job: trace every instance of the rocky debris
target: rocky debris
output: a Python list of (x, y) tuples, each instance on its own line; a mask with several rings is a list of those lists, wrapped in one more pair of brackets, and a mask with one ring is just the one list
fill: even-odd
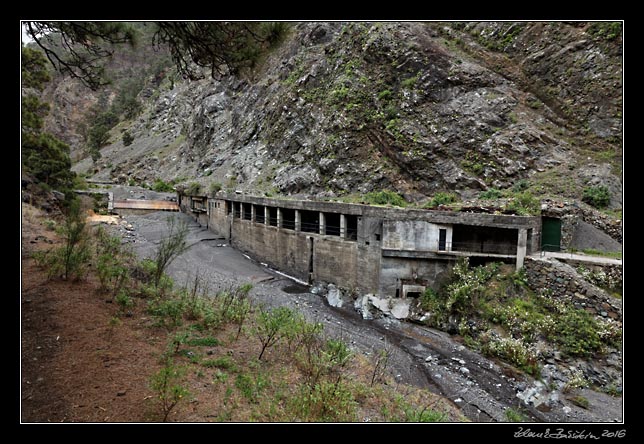
[(405, 319), (409, 318), (411, 301), (410, 299), (390, 298), (380, 298), (372, 294), (368, 294), (357, 298), (354, 303), (354, 309), (360, 313), (364, 319), (372, 319), (383, 316), (390, 316), (396, 319)]
[(344, 305), (344, 301), (342, 297), (342, 293), (334, 284), (329, 284), (327, 292), (327, 300), (329, 304), (333, 307), (340, 308)]

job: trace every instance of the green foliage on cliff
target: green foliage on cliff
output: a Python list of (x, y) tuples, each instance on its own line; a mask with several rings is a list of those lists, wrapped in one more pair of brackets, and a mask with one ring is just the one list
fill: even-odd
[(22, 64), (21, 68), (23, 93), (21, 103), (21, 137), (22, 165), (24, 169), (34, 175), (37, 180), (51, 187), (64, 191), (71, 187), (75, 175), (71, 171), (71, 161), (69, 155), (69, 146), (50, 134), (43, 132), (43, 120), (49, 110), (49, 105), (41, 101), (36, 93), (43, 90), (50, 78), (47, 72), (45, 59), (41, 52), (27, 48), (22, 48)]

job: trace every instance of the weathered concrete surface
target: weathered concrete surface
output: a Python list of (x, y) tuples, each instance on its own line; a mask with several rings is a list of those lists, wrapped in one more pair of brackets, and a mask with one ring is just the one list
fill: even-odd
[(576, 224), (570, 244), (570, 247), (580, 250), (591, 249), (607, 252), (616, 252), (622, 250), (622, 244), (598, 228), (580, 219)]

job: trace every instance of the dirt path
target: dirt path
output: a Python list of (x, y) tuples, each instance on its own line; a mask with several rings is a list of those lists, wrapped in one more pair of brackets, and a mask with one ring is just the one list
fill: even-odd
[(96, 292), (97, 284), (91, 276), (85, 281), (71, 283), (56, 279), (49, 281), (30, 257), (33, 251), (50, 248), (57, 235), (23, 216), (21, 320), (21, 421), (26, 422), (103, 422), (107, 421), (126, 422), (149, 420), (151, 393), (148, 388), (148, 376), (164, 345), (151, 339), (148, 328), (138, 324), (143, 322), (140, 316), (124, 317), (114, 322), (115, 305)]
[[(386, 346), (392, 354), (391, 370), (399, 381), (430, 389), (446, 396), (459, 406), (467, 417), (474, 421), (507, 421), (506, 410), (521, 408), (530, 420), (542, 422), (589, 422), (621, 420), (621, 404), (606, 394), (594, 392), (588, 410), (561, 399), (555, 407), (545, 413), (525, 404), (516, 396), (520, 389), (535, 383), (532, 379), (518, 373), (510, 367), (491, 360), (466, 348), (446, 333), (386, 318), (372, 321), (365, 321), (350, 309), (331, 308), (322, 297), (309, 293), (285, 292), (294, 283), (274, 273), (225, 244), (212, 233), (199, 226), (188, 215), (175, 213), (173, 217), (182, 218), (190, 224), (189, 243), (192, 247), (173, 263), (168, 272), (180, 285), (190, 281), (197, 271), (213, 290), (249, 282), (256, 284), (250, 295), (255, 302), (271, 306), (285, 305), (300, 310), (308, 319), (325, 323), (325, 330), (329, 335), (340, 337), (353, 347), (372, 354)], [(131, 239), (136, 252), (142, 256), (150, 255), (159, 239), (164, 235), (168, 213), (152, 213), (144, 216), (129, 216), (128, 221), (135, 227)]]

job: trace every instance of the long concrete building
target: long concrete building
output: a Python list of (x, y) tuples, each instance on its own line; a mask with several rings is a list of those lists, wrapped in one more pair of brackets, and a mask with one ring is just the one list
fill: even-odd
[(333, 202), (275, 199), (219, 192), (215, 197), (178, 195), (178, 202), (182, 211), (190, 213), (203, 225), (227, 239), (230, 244), (259, 261), (310, 283), (322, 281), (357, 291), (363, 294), (370, 293), (383, 297), (416, 297), (430, 287), (437, 289), (459, 257), (468, 256), (472, 262), (485, 262), (493, 260), (516, 263), (517, 269), (522, 267), (525, 256), (540, 246), (541, 218), (464, 212), (395, 208)]

